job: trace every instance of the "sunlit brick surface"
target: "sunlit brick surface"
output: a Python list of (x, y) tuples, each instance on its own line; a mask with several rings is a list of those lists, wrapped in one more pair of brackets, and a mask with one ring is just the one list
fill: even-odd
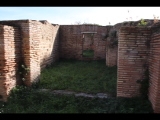
[(148, 60), (149, 48), (146, 43), (147, 43), (148, 40), (150, 40), (150, 30), (144, 27), (122, 27), (119, 32), (119, 38), (118, 36), (119, 41), (118, 46), (118, 71), (117, 90), (117, 96), (120, 97), (130, 97), (139, 96), (140, 94), (140, 89), (139, 91), (140, 86), (141, 85), (137, 83), (137, 80), (142, 80), (144, 76), (144, 72), (146, 68), (144, 68), (145, 64), (148, 64)]

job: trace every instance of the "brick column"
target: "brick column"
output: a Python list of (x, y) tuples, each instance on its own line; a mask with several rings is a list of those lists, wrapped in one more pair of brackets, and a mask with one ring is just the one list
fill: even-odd
[(40, 26), (39, 28), (38, 23), (30, 20), (28, 22), (28, 27), (25, 28), (25, 29), (27, 33), (26, 35), (24, 32), (23, 37), (23, 52), (25, 53), (24, 56), (24, 61), (27, 67), (29, 67), (30, 71), (28, 75), (26, 76), (25, 85), (30, 86), (33, 82), (37, 82), (39, 80), (40, 72), (40, 50), (39, 45), (41, 37), (40, 34)]
[(144, 27), (122, 27), (119, 32), (119, 37), (118, 35), (119, 40), (118, 47), (118, 71), (117, 90), (117, 97), (130, 97), (139, 96), (140, 94), (140, 84), (136, 82), (138, 81), (136, 80), (141, 80), (143, 79), (145, 70), (144, 65), (147, 64), (148, 53), (149, 53), (148, 47), (146, 43), (150, 38), (150, 30)]
[(18, 28), (10, 26), (4, 25), (0, 25), (0, 99), (4, 101), (7, 101), (7, 98), (9, 94), (11, 89), (16, 86), (17, 83), (19, 79), (18, 63), (20, 60), (20, 34)]

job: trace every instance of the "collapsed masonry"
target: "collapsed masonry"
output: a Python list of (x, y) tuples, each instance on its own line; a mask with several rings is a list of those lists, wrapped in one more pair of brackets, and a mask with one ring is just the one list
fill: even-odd
[[(139, 89), (141, 85), (136, 81), (143, 80), (145, 77), (144, 72), (149, 68), (149, 73), (150, 83), (148, 96), (150, 101), (151, 101), (154, 112), (160, 113), (159, 83), (160, 57), (159, 58), (160, 38), (160, 34), (159, 32), (160, 28), (160, 24), (158, 23), (152, 26), (146, 27), (137, 27), (136, 22), (129, 25), (128, 24), (124, 26), (125, 23), (112, 26), (84, 25), (62, 25), (52, 24), (46, 21), (26, 20), (12, 20), (8, 21), (0, 21), (0, 89), (0, 100), (7, 101), (7, 98), (11, 89), (17, 85), (23, 84), (29, 86), (33, 83), (39, 81), (40, 71), (47, 66), (59, 60), (59, 58), (71, 59), (84, 60), (99, 60), (103, 59), (106, 60), (106, 65), (111, 66), (118, 65), (117, 93), (117, 97), (132, 97), (141, 95)], [(21, 65), (24, 65), (30, 69), (29, 73), (23, 77), (26, 80), (22, 81), (22, 75), (18, 73), (22, 72)], [(85, 58), (82, 54), (84, 50), (94, 50), (94, 56), (91, 58)], [(115, 42), (118, 41), (118, 44)]]

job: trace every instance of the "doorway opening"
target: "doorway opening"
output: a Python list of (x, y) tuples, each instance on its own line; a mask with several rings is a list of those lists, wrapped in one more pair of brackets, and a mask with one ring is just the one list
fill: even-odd
[(82, 49), (82, 57), (85, 58), (94, 58), (94, 34), (98, 32), (82, 32), (83, 36), (82, 38), (83, 42)]

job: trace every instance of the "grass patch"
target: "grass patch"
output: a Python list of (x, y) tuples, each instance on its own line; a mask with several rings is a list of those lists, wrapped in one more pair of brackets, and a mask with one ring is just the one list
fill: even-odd
[(75, 97), (74, 95), (54, 95), (49, 93), (39, 92), (35, 91), (40, 88), (67, 90), (71, 90), (77, 92), (96, 93), (101, 92), (105, 92), (110, 93), (115, 96), (116, 92), (117, 68), (115, 67), (106, 67), (105, 61), (94, 61), (88, 62), (69, 60), (65, 60), (58, 63), (42, 71), (40, 83), (34, 86), (30, 87), (18, 86), (13, 89), (12, 90), (7, 103), (3, 102), (0, 102), (0, 113), (153, 113), (153, 108), (152, 110), (151, 104), (148, 100), (141, 97), (131, 98), (118, 98), (114, 97), (105, 99), (95, 98)]
[(94, 50), (83, 50), (83, 54), (82, 52), (83, 57), (93, 58), (94, 56)]
[(0, 113), (153, 113), (153, 111), (150, 103), (148, 100), (140, 98), (111, 98), (107, 99), (89, 98), (71, 96), (59, 95), (60, 96), (47, 93), (35, 92), (35, 89), (31, 88), (23, 87), (17, 87), (12, 90), (12, 91), (7, 103), (1, 102), (0, 103)]
[(55, 65), (49, 68), (43, 70), (41, 74), (41, 80), (40, 78), (39, 88), (44, 88), (58, 90), (69, 90), (77, 92), (94, 93), (103, 92), (110, 93), (114, 95), (116, 95), (116, 91), (117, 73), (117, 67), (108, 67), (105, 65), (105, 61), (93, 61), (89, 62), (79, 61), (74, 61), (68, 60), (69, 61), (64, 60), (66, 61), (61, 61), (59, 62)]

